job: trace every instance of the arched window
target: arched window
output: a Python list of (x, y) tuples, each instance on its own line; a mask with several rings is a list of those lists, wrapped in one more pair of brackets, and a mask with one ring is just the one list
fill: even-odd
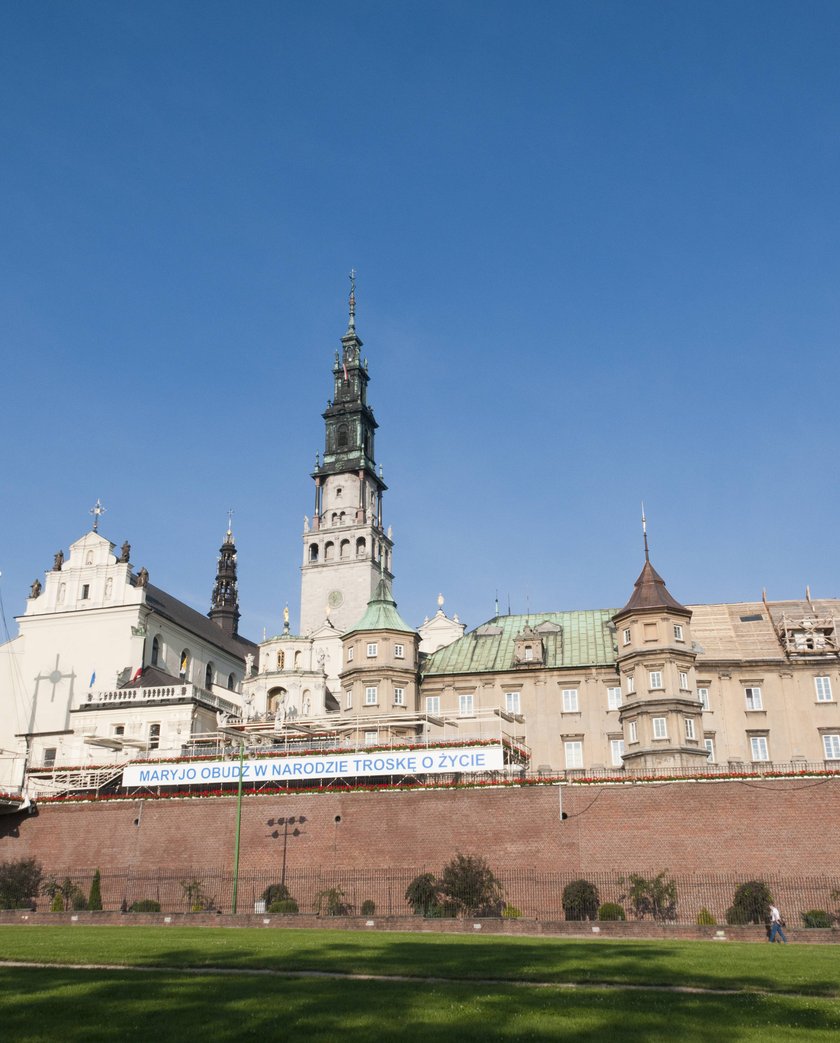
[(151, 665), (155, 667), (159, 665), (161, 653), (161, 644), (159, 636), (155, 636), (152, 643), (151, 660)]
[(285, 652), (281, 650), (277, 652), (277, 670), (283, 670), (285, 665)]
[(154, 723), (149, 726), (149, 749), (151, 750), (159, 748), (160, 742), (160, 731), (161, 727), (159, 723)]
[(213, 680), (214, 668), (212, 663), (208, 663), (205, 672), (205, 689), (210, 690), (212, 686)]
[(343, 526), (346, 522), (346, 513), (343, 511), (341, 511), (339, 517), (339, 525)]
[(295, 651), (294, 656), (294, 668), (297, 670), (301, 668), (302, 656), (301, 651)]
[(337, 487), (335, 493), (336, 500), (340, 500), (342, 495), (342, 489), (341, 487)]
[(334, 527), (339, 524), (339, 516), (337, 512), (333, 512), (331, 519), (331, 525)]
[(332, 560), (334, 555), (334, 543), (330, 541), (325, 544), (324, 553), (325, 562), (326, 561)]
[(349, 558), (350, 552), (350, 540), (342, 540), (340, 546), (340, 558), (343, 559)]
[(359, 537), (356, 541), (356, 557), (364, 557), (366, 552), (366, 542), (365, 538)]
[(184, 649), (180, 655), (179, 664), (179, 677), (185, 680), (189, 680), (190, 664), (190, 655), (189, 650)]
[(346, 448), (348, 444), (348, 429), (346, 425), (342, 425), (338, 428), (337, 443), (339, 449)]
[(317, 562), (319, 555), (319, 549), (317, 543), (310, 544), (309, 553), (309, 558), (310, 562)]
[(227, 686), (230, 691), (234, 691), (236, 683), (236, 678), (234, 673), (230, 673), (228, 677), (228, 681)]

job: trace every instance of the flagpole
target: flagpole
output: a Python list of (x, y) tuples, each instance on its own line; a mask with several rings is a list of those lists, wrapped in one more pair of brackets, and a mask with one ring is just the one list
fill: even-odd
[(243, 785), (243, 768), (245, 748), (244, 736), (240, 746), (238, 789), (234, 862), (234, 873), (232, 903), (232, 913), (237, 914), (237, 903), (239, 872), (240, 850), (241, 816)]

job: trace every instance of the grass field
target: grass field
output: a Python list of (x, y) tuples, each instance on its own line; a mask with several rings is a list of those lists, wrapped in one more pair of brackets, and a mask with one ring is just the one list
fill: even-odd
[[(0, 960), (54, 964), (49, 967), (0, 966), (0, 1038), (12, 1041), (190, 1040), (197, 1035), (203, 1043), (240, 1039), (399, 1040), (709, 1040), (836, 1040), (840, 1034), (840, 947), (701, 942), (567, 940), (323, 931), (161, 927), (27, 927), (0, 927)], [(66, 964), (110, 964), (119, 969), (71, 969)]]

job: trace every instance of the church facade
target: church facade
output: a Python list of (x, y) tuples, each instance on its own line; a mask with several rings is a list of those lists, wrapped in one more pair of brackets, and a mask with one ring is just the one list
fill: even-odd
[(28, 782), (67, 787), (72, 770), (115, 777), (128, 759), (179, 757), (221, 748), (232, 737), (255, 747), (292, 749), (499, 740), (518, 753), (511, 770), (543, 773), (689, 773), (714, 769), (840, 767), (840, 600), (822, 599), (686, 606), (671, 593), (652, 565), (645, 536), (643, 568), (623, 607), (496, 616), (468, 632), (458, 618), (439, 611), (416, 628), (401, 618), (394, 596), (394, 541), (384, 513), (385, 482), (375, 459), (376, 420), (368, 398), (369, 372), (355, 324), (355, 293), (351, 289), (348, 327), (332, 363), (331, 397), (323, 414), (325, 441), (313, 472), (314, 503), (303, 524), (300, 623), (296, 634), (285, 611), (282, 631), (257, 645), (240, 636), (235, 545), (230, 525), (220, 548), (210, 610), (205, 616), (150, 584), (147, 569), (132, 566), (128, 543), (119, 551), (93, 527), (32, 586), (17, 638), (0, 648), (0, 789), (15, 791)]

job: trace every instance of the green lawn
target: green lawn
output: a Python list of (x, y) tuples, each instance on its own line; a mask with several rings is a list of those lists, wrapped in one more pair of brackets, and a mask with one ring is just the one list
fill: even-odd
[[(705, 1040), (836, 1039), (840, 1033), (840, 948), (825, 946), (542, 939), (322, 931), (162, 927), (14, 927), (0, 927), (0, 960), (117, 964), (136, 967), (259, 969), (432, 977), (444, 981), (389, 981), (237, 974), (218, 975), (155, 971), (0, 968), (0, 1034), (10, 1041), (184, 1040), (200, 1033), (201, 1043), (249, 1038), (275, 1039), (301, 1035), (316, 1040), (560, 1039), (630, 1041), (659, 1039)], [(631, 990), (628, 985), (663, 986), (668, 984), (741, 991), (736, 995), (674, 993), (662, 988)], [(563, 987), (572, 983), (608, 984), (618, 987), (576, 990)], [(522, 986), (522, 982), (549, 982), (547, 987)]]

